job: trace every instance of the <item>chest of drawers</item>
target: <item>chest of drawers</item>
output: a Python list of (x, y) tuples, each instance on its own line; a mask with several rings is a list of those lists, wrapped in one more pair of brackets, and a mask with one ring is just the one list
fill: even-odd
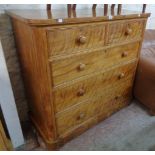
[(46, 143), (53, 150), (67, 141), (80, 134), (95, 124), (109, 116), (129, 104), (132, 98), (132, 88), (140, 50), (146, 23), (149, 14), (145, 13), (137, 14), (133, 13), (111, 16), (106, 16), (102, 15), (102, 10), (98, 11), (99, 15), (92, 15), (90, 11), (87, 15), (77, 10), (77, 17), (69, 17), (65, 11), (55, 11), (49, 18), (49, 12), (43, 11), (25, 11), (13, 10), (8, 12), (12, 19), (15, 37), (23, 74), (25, 86), (30, 108), (31, 119)]

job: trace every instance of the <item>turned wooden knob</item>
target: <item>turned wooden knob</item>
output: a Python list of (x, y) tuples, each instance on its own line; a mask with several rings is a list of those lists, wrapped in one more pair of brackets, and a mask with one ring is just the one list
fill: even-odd
[(122, 79), (125, 75), (126, 74), (122, 73), (119, 75), (119, 79)]
[(86, 65), (82, 63), (80, 63), (78, 67), (79, 70), (82, 71), (85, 69)]
[(127, 57), (128, 56), (128, 52), (126, 51), (122, 53), (122, 57)]
[(79, 96), (83, 96), (85, 94), (85, 90), (81, 88), (81, 90), (80, 88), (77, 94)]
[(131, 28), (127, 28), (125, 32), (126, 35), (131, 35), (132, 33), (132, 29)]
[(77, 117), (77, 121), (78, 120), (84, 119), (85, 115), (86, 114), (82, 113)]
[(80, 36), (79, 39), (78, 39), (81, 44), (85, 44), (87, 40), (88, 39), (84, 36)]

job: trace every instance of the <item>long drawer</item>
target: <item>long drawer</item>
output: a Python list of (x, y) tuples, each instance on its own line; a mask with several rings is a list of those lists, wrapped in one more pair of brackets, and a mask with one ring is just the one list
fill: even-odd
[(85, 49), (93, 48), (102, 47), (105, 45), (105, 34), (106, 28), (105, 23), (100, 23), (98, 24), (93, 24), (85, 25), (87, 24), (82, 25), (70, 26), (54, 28), (49, 28), (47, 31), (47, 35), (49, 51), (49, 55), (51, 56), (67, 54), (72, 53), (76, 53)]
[(109, 23), (109, 29), (108, 33), (107, 44), (116, 44), (124, 42), (128, 41), (126, 42), (128, 42), (132, 40), (140, 39), (142, 38), (144, 23), (145, 21), (141, 19), (139, 20), (134, 20), (124, 21), (120, 22), (120, 21)]
[(73, 105), (80, 102), (93, 97), (94, 96), (104, 93), (104, 92), (107, 88), (112, 87), (118, 84), (120, 84), (125, 80), (134, 78), (135, 69), (136, 69), (137, 62), (136, 60), (131, 62), (130, 63), (115, 67), (112, 69), (108, 70), (108, 71), (96, 74), (87, 77), (87, 76), (83, 79), (75, 82), (75, 81), (66, 85), (63, 85), (54, 89), (54, 102), (56, 110), (56, 112), (58, 112), (64, 110), (64, 109)]
[(71, 57), (64, 57), (60, 59), (54, 60), (51, 63), (51, 68), (53, 76), (53, 85), (56, 86), (65, 82), (67, 82), (83, 76), (91, 73), (98, 72), (111, 67), (120, 63), (126, 62), (136, 58), (138, 53), (139, 43), (140, 42), (136, 42), (138, 43), (128, 44), (124, 46), (122, 46), (106, 49), (108, 50), (101, 50), (88, 53), (84, 54), (74, 55)]
[(68, 109), (67, 110), (57, 114), (56, 117), (56, 119), (58, 134), (61, 135), (68, 131), (84, 122), (90, 118), (96, 116), (97, 114), (108, 115), (113, 112), (117, 109), (121, 108), (122, 104), (127, 104), (130, 102), (125, 102), (125, 101), (130, 99), (132, 95), (131, 96), (132, 84), (133, 81), (130, 79), (108, 90), (104, 91), (104, 94), (101, 96), (81, 103)]

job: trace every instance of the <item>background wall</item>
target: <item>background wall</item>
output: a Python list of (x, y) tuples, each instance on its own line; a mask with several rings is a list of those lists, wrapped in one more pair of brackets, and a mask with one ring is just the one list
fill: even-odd
[[(28, 108), (27, 103), (24, 91), (23, 81), (22, 80), (20, 66), (18, 61), (18, 57), (16, 51), (12, 29), (10, 20), (8, 16), (4, 13), (6, 9), (45, 9), (46, 7), (46, 5), (38, 5), (40, 4), (32, 5), (12, 5), (2, 4), (4, 5), (0, 5), (0, 36), (2, 40), (2, 45), (4, 49), (5, 55), (6, 60), (10, 78), (14, 92), (15, 99), (20, 120), (23, 121), (29, 120), (28, 119), (28, 114), (27, 116)], [(152, 14), (147, 25), (147, 28), (150, 28), (155, 29), (155, 5), (148, 5), (147, 7), (147, 11), (152, 13)], [(131, 10), (141, 10), (142, 6), (143, 5), (123, 5), (123, 8)], [(93, 6), (91, 5), (79, 5), (78, 4), (77, 9), (86, 8), (90, 8)], [(52, 9), (64, 8), (67, 5), (52, 5)], [(103, 7), (103, 5), (98, 5), (98, 7)]]

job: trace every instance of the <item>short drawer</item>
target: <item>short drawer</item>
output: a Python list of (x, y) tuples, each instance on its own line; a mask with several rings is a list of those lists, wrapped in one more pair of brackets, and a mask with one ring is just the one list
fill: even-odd
[(109, 24), (109, 28), (108, 39), (107, 44), (117, 44), (123, 42), (133, 41), (134, 39), (137, 40), (135, 39), (140, 39), (142, 38), (144, 23), (145, 25), (144, 20), (130, 20), (132, 21), (127, 21), (117, 22)]
[(134, 74), (136, 69), (137, 63), (137, 61), (133, 61), (132, 63), (126, 64), (122, 66), (115, 67), (112, 69), (108, 71), (90, 76), (87, 77), (82, 80), (76, 81), (78, 82), (73, 82), (67, 85), (64, 85), (56, 88), (53, 93), (54, 95), (54, 102), (56, 110), (56, 112), (62, 111), (68, 107), (69, 107), (80, 102), (91, 98), (101, 94), (104, 93), (105, 90), (111, 87), (115, 87), (116, 85), (120, 84), (128, 79), (132, 80), (134, 78)]
[(52, 28), (47, 31), (47, 37), (48, 41), (49, 53), (50, 56), (61, 55), (71, 53), (76, 53), (85, 49), (100, 47), (104, 46), (105, 42), (105, 24), (102, 23), (100, 24), (85, 25), (73, 26), (62, 27), (56, 28)]
[(120, 63), (126, 62), (136, 58), (138, 53), (139, 45), (139, 43), (135, 43), (133, 44), (129, 44), (112, 48), (110, 48), (106, 50), (99, 50), (84, 54), (80, 54), (62, 58), (61, 59), (53, 60), (51, 63), (52, 67), (51, 65), (53, 80), (53, 85), (56, 86), (65, 82), (67, 82), (83, 76), (88, 74), (98, 72), (104, 70)]
[[(118, 86), (108, 90), (109, 91), (105, 91), (104, 95), (97, 98), (92, 99), (71, 108), (61, 113), (57, 113), (56, 118), (57, 128), (59, 136), (71, 130), (72, 130), (82, 123), (83, 123), (88, 120), (88, 119), (97, 115), (100, 114), (107, 116), (122, 107), (122, 105), (126, 105), (129, 103), (129, 98), (131, 98), (131, 81), (127, 81)], [(128, 102), (125, 101), (127, 101), (128, 99)]]

